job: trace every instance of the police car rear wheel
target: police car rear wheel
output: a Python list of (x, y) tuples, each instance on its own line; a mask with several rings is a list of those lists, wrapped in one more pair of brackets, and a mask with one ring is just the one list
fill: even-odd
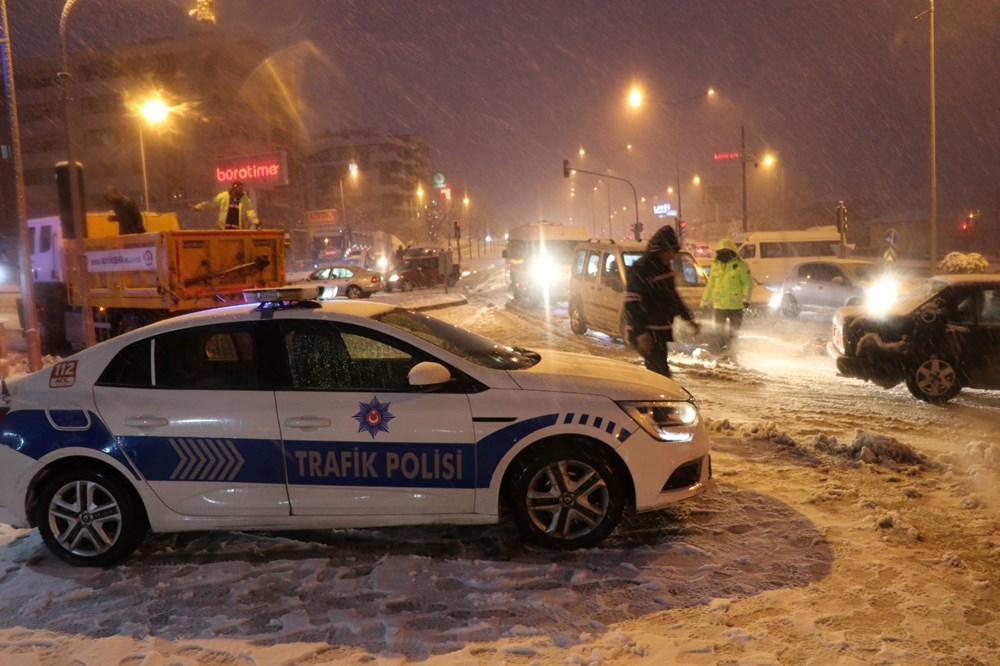
[(604, 454), (584, 447), (558, 444), (529, 457), (513, 480), (511, 500), (515, 520), (523, 535), (546, 548), (571, 549), (593, 546), (603, 540), (620, 522), (624, 508), (624, 489)]
[(56, 473), (42, 488), (36, 508), (36, 523), (45, 543), (56, 556), (70, 564), (78, 566), (109, 566), (125, 558), (139, 545), (146, 531), (145, 516), (135, 495), (125, 482), (111, 472), (82, 468)]

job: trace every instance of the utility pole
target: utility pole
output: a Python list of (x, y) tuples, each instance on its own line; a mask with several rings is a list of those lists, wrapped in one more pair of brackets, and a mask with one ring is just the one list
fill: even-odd
[(62, 11), (59, 28), (62, 64), (62, 71), (57, 73), (62, 82), (67, 144), (69, 190), (74, 239), (77, 249), (77, 269), (80, 301), (82, 313), (83, 336), (84, 346), (89, 347), (96, 345), (93, 315), (90, 305), (87, 256), (83, 248), (86, 231), (79, 174), (80, 166), (77, 157), (77, 150), (75, 134), (75, 119), (72, 75), (69, 69), (67, 37), (69, 15), (77, 0), (67, 0)]
[(21, 291), (24, 310), (25, 334), (27, 338), (29, 371), (41, 370), (41, 358), (39, 328), (31, 266), (31, 250), (27, 220), (27, 212), (23, 178), (23, 166), (21, 153), (11, 46), (6, 0), (0, 0), (0, 19), (3, 31), (0, 47), (4, 66), (3, 73), (7, 101), (8, 125), (11, 135), (11, 144), (14, 163), (14, 175), (18, 217)]
[(745, 128), (741, 124), (741, 146), (740, 150), (741, 166), (742, 190), (742, 230), (745, 235), (748, 231), (747, 181), (746, 178), (746, 166), (748, 159), (746, 152), (745, 137)]

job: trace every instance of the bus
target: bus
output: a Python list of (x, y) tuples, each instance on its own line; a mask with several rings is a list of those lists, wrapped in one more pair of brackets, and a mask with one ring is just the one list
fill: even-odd
[(342, 261), (352, 246), (352, 237), (349, 227), (334, 225), (317, 225), (310, 227), (310, 254), (315, 268), (321, 264)]

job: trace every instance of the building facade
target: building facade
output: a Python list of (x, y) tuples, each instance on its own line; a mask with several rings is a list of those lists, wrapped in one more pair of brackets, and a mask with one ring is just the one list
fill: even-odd
[[(104, 190), (112, 185), (135, 200), (141, 208), (156, 212), (177, 211), (186, 228), (213, 228), (216, 222), (212, 214), (191, 212), (188, 205), (207, 199), (229, 186), (219, 181), (217, 165), (248, 156), (279, 154), (287, 172), (279, 184), (247, 182), (264, 226), (289, 228), (301, 224), (303, 183), (299, 157), (300, 124), (287, 116), (258, 70), (268, 57), (267, 47), (251, 40), (227, 38), (213, 33), (197, 33), (182, 37), (70, 53), (69, 62), (73, 77), (75, 142), (78, 161), (83, 165), (84, 204), (87, 211), (105, 211)], [(17, 60), (15, 74), (26, 199), (29, 218), (57, 214), (59, 210), (55, 165), (68, 159), (64, 89), (57, 75), (62, 67), (58, 57)], [(140, 104), (156, 95), (171, 109), (164, 122), (151, 126), (139, 112)], [(4, 230), (16, 225), (16, 209), (0, 211)]]
[(304, 160), (307, 210), (336, 210), (339, 223), (358, 231), (372, 232), (377, 231), (389, 232), (403, 239), (418, 240), (425, 237), (419, 192), (430, 187), (429, 144), (424, 137), (416, 135), (394, 135), (362, 130), (342, 132), (322, 134), (312, 139), (313, 151)]

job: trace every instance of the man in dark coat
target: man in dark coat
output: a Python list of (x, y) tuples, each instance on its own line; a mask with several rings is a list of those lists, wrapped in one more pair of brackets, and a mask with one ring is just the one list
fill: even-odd
[(631, 342), (644, 358), (646, 368), (666, 376), (671, 377), (667, 359), (667, 343), (673, 340), (673, 319), (678, 316), (690, 322), (695, 334), (701, 331), (676, 289), (671, 263), (680, 246), (672, 226), (662, 226), (648, 242), (645, 254), (633, 264), (627, 275), (625, 298), (625, 309), (629, 328), (628, 335)]
[(128, 197), (118, 191), (114, 186), (106, 188), (104, 198), (112, 207), (114, 214), (108, 217), (109, 221), (115, 221), (119, 223), (119, 234), (128, 234), (145, 233), (144, 225), (141, 211), (136, 203)]

